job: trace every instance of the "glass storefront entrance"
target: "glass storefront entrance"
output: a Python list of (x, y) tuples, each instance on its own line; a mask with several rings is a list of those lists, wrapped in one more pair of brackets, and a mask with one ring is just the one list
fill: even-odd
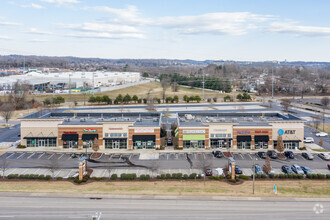
[(39, 138), (35, 137), (37, 138), (24, 138), (27, 139), (27, 147), (57, 147), (56, 138), (57, 137), (47, 138)]
[(183, 148), (195, 148), (193, 149), (200, 148), (204, 148), (205, 146), (205, 142), (203, 139), (202, 141), (200, 140), (196, 141), (198, 140), (187, 140), (183, 141)]
[(63, 148), (67, 148), (71, 149), (74, 148), (78, 148), (78, 142), (76, 141), (71, 141), (73, 140), (69, 141), (63, 141)]
[(230, 149), (231, 145), (231, 140), (229, 139), (212, 139), (210, 140), (211, 144), (211, 148), (220, 148), (225, 149), (227, 146), (227, 144)]
[(255, 149), (268, 149), (268, 145), (269, 137), (268, 135), (256, 135), (255, 138)]
[(251, 140), (252, 142), (251, 136), (246, 136), (240, 135), (242, 136), (237, 136), (237, 149), (251, 149)]
[[(299, 148), (299, 141), (294, 140), (290, 141), (291, 140), (284, 140), (283, 143), (285, 149), (292, 150), (298, 150)], [(277, 145), (277, 141), (274, 141), (274, 147), (276, 150)]]
[(108, 149), (127, 149), (127, 141), (126, 137), (125, 139), (112, 139), (108, 138), (110, 139), (105, 139), (105, 148)]
[(133, 135), (133, 145), (134, 149), (155, 149), (156, 145), (156, 136), (154, 135)]

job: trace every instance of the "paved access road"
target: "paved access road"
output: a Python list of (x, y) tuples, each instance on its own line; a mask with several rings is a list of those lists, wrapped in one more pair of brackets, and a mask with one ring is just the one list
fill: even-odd
[(12, 195), (0, 197), (0, 219), (31, 219), (35, 220), (40, 219), (90, 219), (98, 213), (100, 213), (100, 219), (162, 219), (166, 220), (171, 219), (237, 219), (254, 219), (252, 220), (262, 219), (330, 219), (329, 213), (330, 201), (324, 201), (296, 201), (293, 199), (283, 199), (283, 201), (270, 199), (271, 200), (256, 198), (251, 200), (231, 201), (232, 200), (217, 201), (203, 197), (203, 199), (198, 198), (180, 199), (175, 198), (169, 199), (159, 197), (151, 199), (147, 197), (142, 196), (138, 199), (134, 198), (125, 199), (103, 198), (70, 198), (69, 194), (67, 198), (52, 196), (48, 197), (18, 196)]

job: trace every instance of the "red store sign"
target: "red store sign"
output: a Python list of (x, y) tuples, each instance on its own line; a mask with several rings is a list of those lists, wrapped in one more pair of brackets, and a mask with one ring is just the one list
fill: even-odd
[(65, 131), (62, 133), (67, 134), (77, 134), (77, 132), (73, 132)]

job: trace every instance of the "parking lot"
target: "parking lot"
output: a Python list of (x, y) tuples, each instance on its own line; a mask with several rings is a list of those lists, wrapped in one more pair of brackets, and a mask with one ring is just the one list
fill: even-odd
[[(108, 177), (110, 170), (110, 175), (115, 174), (119, 175), (122, 173), (136, 173), (138, 176), (142, 174), (157, 175), (163, 173), (181, 173), (185, 174), (196, 173), (202, 173), (203, 168), (207, 166), (214, 169), (219, 168), (224, 168), (228, 163), (227, 158), (215, 158), (212, 153), (208, 152), (203, 153), (199, 152), (185, 153), (181, 152), (173, 153), (143, 153), (123, 154), (117, 153), (107, 154), (103, 154), (101, 158), (97, 160), (88, 160), (88, 166), (94, 169), (92, 176), (103, 177)], [(37, 174), (50, 175), (50, 167), (56, 165), (57, 170), (54, 177), (62, 177), (66, 178), (75, 174), (78, 170), (78, 160), (82, 155), (78, 155), (73, 156), (72, 153), (29, 152), (8, 152), (0, 156), (0, 160), (7, 160), (9, 169), (6, 171), (6, 175), (11, 174)], [(299, 154), (295, 154), (295, 158), (283, 160), (275, 159), (271, 159), (271, 164), (276, 174), (282, 173), (281, 168), (282, 165), (289, 165), (296, 164), (310, 167), (314, 173), (319, 173), (326, 174), (330, 173), (326, 166), (330, 161), (325, 161), (316, 154), (314, 154), (314, 161), (307, 160)], [(264, 160), (255, 154), (249, 153), (232, 153), (236, 163), (241, 167), (244, 175), (252, 175), (252, 169), (253, 161), (261, 166), (265, 164)]]

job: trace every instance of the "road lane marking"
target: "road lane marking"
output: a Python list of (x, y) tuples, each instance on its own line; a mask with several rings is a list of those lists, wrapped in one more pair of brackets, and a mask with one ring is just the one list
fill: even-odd
[(30, 159), (35, 153), (33, 153), (26, 159)]
[(65, 155), (63, 154), (57, 159), (59, 160)]
[(16, 159), (20, 159), (25, 153), (23, 153), (16, 158)]
[(44, 155), (46, 154), (44, 153), (43, 153), (37, 158), (39, 159)]
[[(10, 155), (5, 158), (8, 159), (13, 155), (16, 153), (13, 153), (11, 154)], [(23, 152), (23, 154), (24, 154), (24, 153)]]
[(54, 152), (48, 159), (48, 160), (52, 158), (55, 154)]

